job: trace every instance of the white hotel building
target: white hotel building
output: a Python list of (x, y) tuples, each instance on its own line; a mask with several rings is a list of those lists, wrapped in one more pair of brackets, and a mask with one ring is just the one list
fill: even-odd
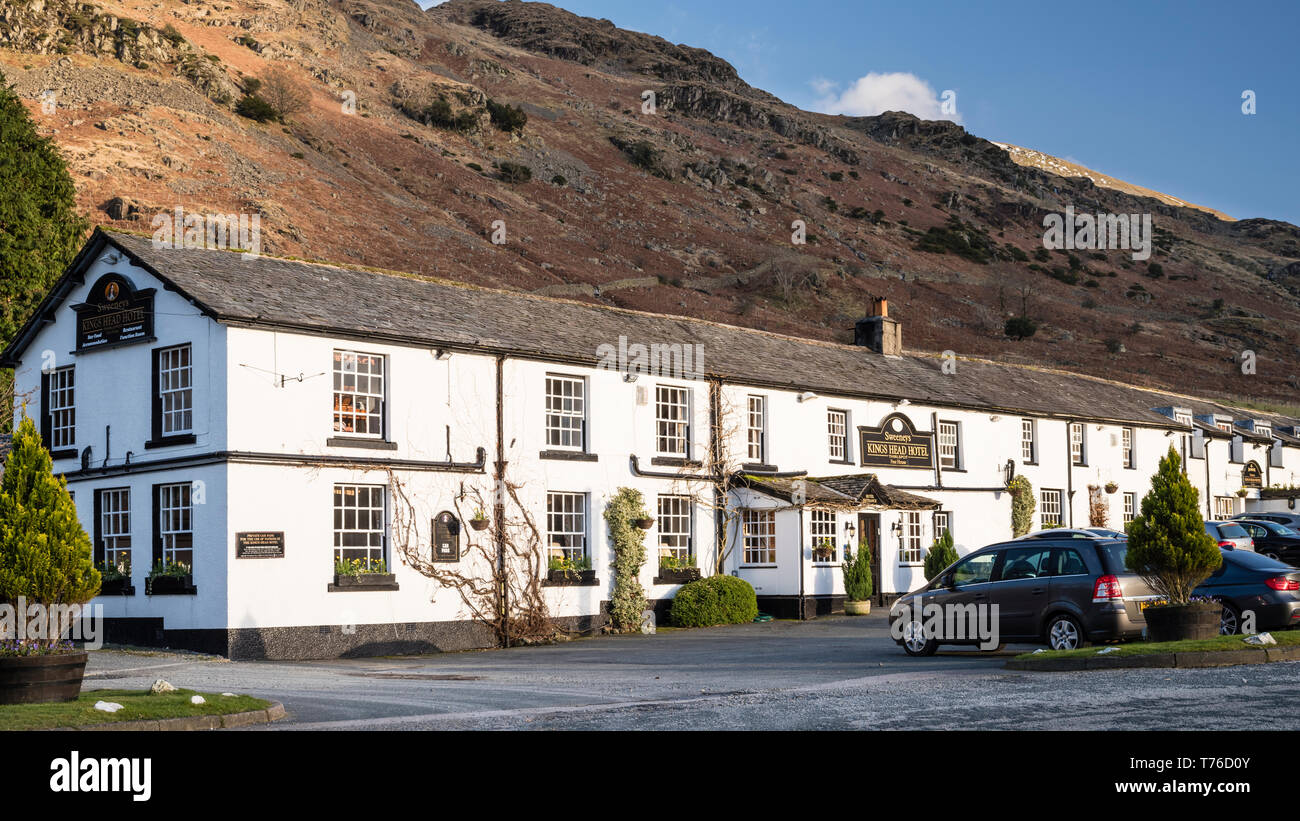
[[(641, 490), (654, 521), (641, 583), (661, 611), (679, 585), (659, 572), (655, 553), (694, 557), (702, 573), (736, 574), (756, 587), (761, 609), (785, 617), (815, 617), (840, 605), (843, 549), (862, 540), (872, 552), (878, 596), (884, 601), (923, 583), (922, 557), (942, 529), (951, 529), (961, 552), (1011, 537), (1009, 477), (1027, 476), (1036, 495), (1035, 527), (1089, 525), (1089, 486), (1116, 486), (1104, 496), (1114, 528), (1131, 518), (1164, 451), (1179, 449), (1209, 519), (1266, 506), (1294, 507), (1294, 498), (1260, 499), (1260, 488), (1296, 485), (1300, 467), (1300, 421), (1067, 373), (963, 359), (950, 374), (938, 356), (903, 353), (898, 322), (884, 315), (859, 321), (856, 345), (823, 343), (716, 324), (340, 267), (215, 251), (155, 249), (147, 237), (98, 230), (3, 356), (71, 489), (84, 527), (93, 535), (96, 560), (130, 567), (130, 580), (100, 595), (112, 639), (197, 649), (238, 657), (303, 658), (467, 648), (489, 640), (455, 595), (405, 564), (393, 546), (394, 476), (411, 497), (420, 542), (437, 560), (459, 562), (457, 546), (433, 555), (435, 521), (479, 494), (491, 500), (498, 472), (515, 487), (553, 552), (591, 562), (581, 581), (543, 586), (550, 612), (562, 626), (583, 630), (602, 623), (612, 587), (612, 552), (601, 512), (620, 486)], [(700, 346), (699, 373), (630, 375), (601, 366), (601, 350), (626, 344)], [(383, 560), (393, 579), (358, 589), (335, 579), (336, 558)], [(721, 465), (738, 478), (720, 514), (708, 472)], [(190, 577), (145, 583), (158, 561), (185, 563)]]

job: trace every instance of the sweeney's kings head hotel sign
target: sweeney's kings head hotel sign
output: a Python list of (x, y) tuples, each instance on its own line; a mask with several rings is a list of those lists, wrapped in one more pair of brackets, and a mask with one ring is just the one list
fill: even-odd
[(859, 427), (860, 443), (860, 461), (862, 466), (927, 469), (933, 467), (933, 432), (917, 432), (911, 421), (904, 415), (895, 413), (886, 417), (879, 427)]
[(154, 289), (136, 290), (130, 281), (121, 274), (110, 273), (101, 277), (92, 287), (85, 303), (72, 306), (77, 316), (76, 352), (81, 352), (132, 343), (148, 341), (154, 339)]

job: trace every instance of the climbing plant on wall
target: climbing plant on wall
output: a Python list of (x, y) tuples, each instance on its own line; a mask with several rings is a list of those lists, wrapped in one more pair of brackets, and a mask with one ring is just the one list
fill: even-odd
[(636, 490), (624, 487), (619, 489), (606, 507), (604, 514), (614, 552), (614, 585), (610, 607), (611, 619), (615, 628), (622, 630), (634, 629), (640, 626), (642, 616), (647, 604), (644, 590), (639, 579), (641, 569), (646, 560), (645, 531), (636, 525), (636, 520), (648, 518), (642, 494)]
[(1011, 522), (1014, 537), (1019, 537), (1028, 533), (1032, 526), (1036, 503), (1032, 485), (1027, 478), (1021, 475), (1014, 477), (1008, 485), (1008, 491), (1012, 494), (1011, 513)]

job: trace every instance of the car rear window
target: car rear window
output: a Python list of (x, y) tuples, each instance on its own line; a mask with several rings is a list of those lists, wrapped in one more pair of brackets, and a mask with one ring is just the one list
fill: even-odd
[(1219, 534), (1222, 539), (1243, 539), (1250, 538), (1245, 529), (1238, 525), (1225, 523), (1218, 525)]
[(1261, 554), (1244, 551), (1225, 551), (1223, 554), (1225, 558), (1225, 562), (1230, 563), (1247, 570), (1266, 572), (1294, 572), (1295, 568)]
[(1097, 542), (1097, 549), (1102, 558), (1103, 565), (1107, 573), (1116, 574), (1129, 572), (1126, 567), (1125, 563), (1128, 546), (1127, 541), (1116, 541), (1112, 542)]

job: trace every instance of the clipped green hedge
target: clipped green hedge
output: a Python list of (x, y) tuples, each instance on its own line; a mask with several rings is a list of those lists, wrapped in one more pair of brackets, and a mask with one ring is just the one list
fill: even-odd
[(673, 625), (683, 627), (699, 627), (752, 622), (758, 613), (755, 590), (747, 581), (731, 576), (714, 576), (687, 583), (680, 588), (671, 606), (670, 618)]

